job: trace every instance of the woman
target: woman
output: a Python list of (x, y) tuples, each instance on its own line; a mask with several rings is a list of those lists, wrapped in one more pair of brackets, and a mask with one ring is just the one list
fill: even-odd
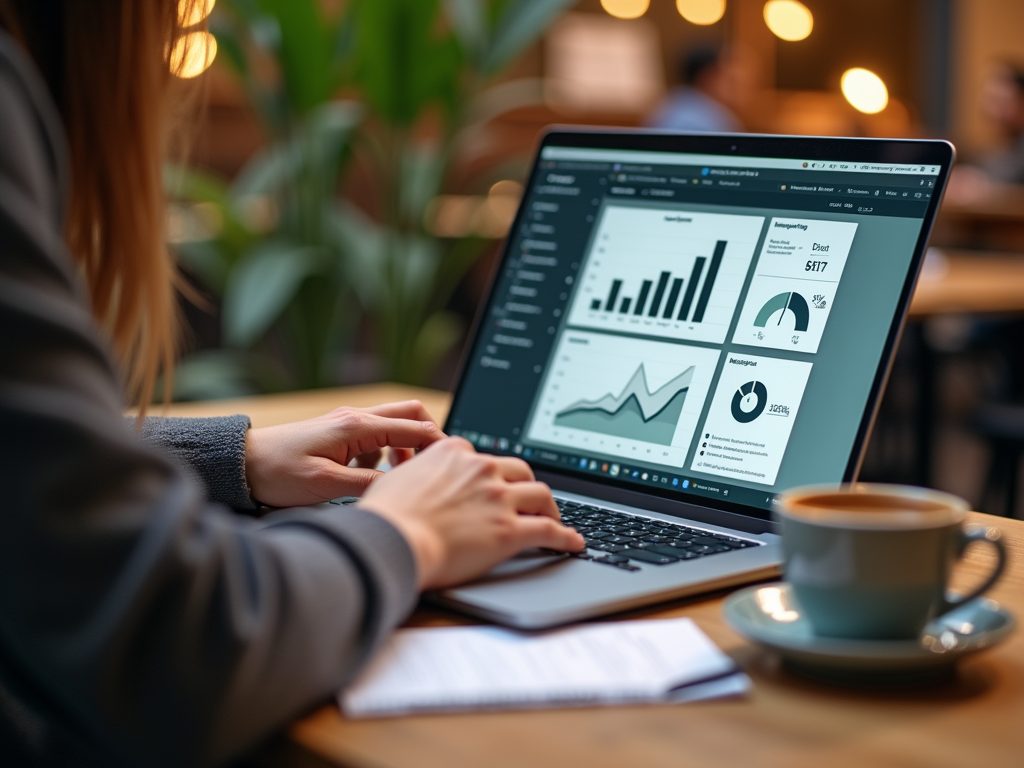
[[(189, 421), (147, 419), (141, 436), (123, 422), (124, 390), (144, 404), (173, 355), (174, 270), (162, 244), (160, 170), (174, 81), (165, 59), (182, 17), (176, 0), (0, 0), (0, 157), (0, 480), (4, 493), (0, 524), (0, 757), (25, 763), (184, 765), (220, 763), (338, 690), (409, 611), (419, 591), (472, 578), (523, 547), (581, 548), (579, 534), (561, 526), (550, 494), (522, 462), (476, 455), (468, 443), (444, 437), (418, 403), (340, 410), (313, 421), (252, 431), (244, 417)], [(229, 509), (296, 506), (366, 490), (358, 507), (288, 510), (259, 519)], [(386, 476), (347, 466), (354, 457), (366, 460), (385, 448), (394, 448), (400, 465)]]

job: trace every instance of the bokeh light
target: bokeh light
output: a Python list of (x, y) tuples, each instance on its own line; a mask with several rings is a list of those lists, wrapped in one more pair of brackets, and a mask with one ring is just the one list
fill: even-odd
[(648, 9), (650, 4), (650, 0), (601, 0), (601, 4), (604, 10), (611, 15), (617, 18), (626, 19), (634, 19), (643, 15)]
[(849, 103), (856, 109), (867, 114), (874, 114), (880, 112), (887, 106), (889, 98), (885, 84), (879, 76), (869, 70), (862, 68), (851, 68), (842, 74), (841, 87), (843, 94)]
[(684, 19), (696, 25), (709, 25), (717, 22), (724, 16), (726, 5), (726, 0), (676, 0), (677, 10)]
[(215, 37), (208, 32), (198, 31), (185, 34), (176, 40), (170, 52), (169, 63), (172, 73), (183, 79), (188, 79), (196, 77), (206, 71), (213, 62), (217, 54), (217, 43)]
[(797, 0), (768, 0), (764, 7), (764, 18), (767, 25), (774, 34), (783, 40), (790, 41), (797, 41), (805, 39), (810, 35), (813, 28), (813, 16), (809, 9)]
[(212, 13), (216, 0), (194, 0), (192, 3), (187, 0), (179, 0), (178, 7), (178, 11), (179, 23), (182, 28), (187, 28), (199, 24), (203, 21)]

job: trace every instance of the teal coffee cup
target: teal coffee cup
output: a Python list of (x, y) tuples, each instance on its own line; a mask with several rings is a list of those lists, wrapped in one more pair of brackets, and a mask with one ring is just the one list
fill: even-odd
[[(821, 486), (798, 488), (780, 495), (777, 517), (781, 524), (785, 577), (791, 584), (799, 605), (817, 635), (856, 639), (905, 639), (918, 637), (928, 622), (987, 591), (998, 580), (1005, 566), (1006, 552), (997, 529), (965, 525), (968, 503), (952, 495), (926, 489), (888, 485), (861, 484), (837, 488)], [(956, 563), (973, 542), (993, 547), (998, 558), (991, 572), (976, 589), (966, 595), (951, 595), (947, 588)]]

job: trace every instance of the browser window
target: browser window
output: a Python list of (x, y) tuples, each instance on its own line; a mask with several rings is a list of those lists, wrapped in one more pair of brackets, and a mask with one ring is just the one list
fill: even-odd
[(769, 510), (777, 493), (800, 484), (842, 481), (941, 167), (929, 166), (548, 147), (544, 148), (499, 274), (448, 427), (486, 451), (522, 456), (534, 463), (634, 484)]

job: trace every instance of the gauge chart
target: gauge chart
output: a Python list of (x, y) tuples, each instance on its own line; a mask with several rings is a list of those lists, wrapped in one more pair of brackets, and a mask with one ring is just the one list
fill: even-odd
[(858, 225), (852, 222), (809, 219), (775, 219), (770, 220), (767, 236), (761, 250), (733, 338), (734, 343), (812, 353), (817, 352), (832, 307), (834, 303)]
[[(766, 328), (770, 323), (775, 326), (781, 326), (784, 320), (789, 320), (792, 324), (795, 331), (803, 332), (808, 330), (810, 310), (806, 300), (801, 294), (794, 292), (784, 292), (775, 295), (762, 306), (754, 321), (754, 326), (760, 328)], [(791, 313), (791, 318), (787, 318), (787, 313)]]
[(681, 467), (694, 434), (720, 354), (718, 350), (587, 332), (567, 330), (563, 333), (547, 373), (527, 429), (526, 440), (564, 448), (573, 448), (620, 457)]

